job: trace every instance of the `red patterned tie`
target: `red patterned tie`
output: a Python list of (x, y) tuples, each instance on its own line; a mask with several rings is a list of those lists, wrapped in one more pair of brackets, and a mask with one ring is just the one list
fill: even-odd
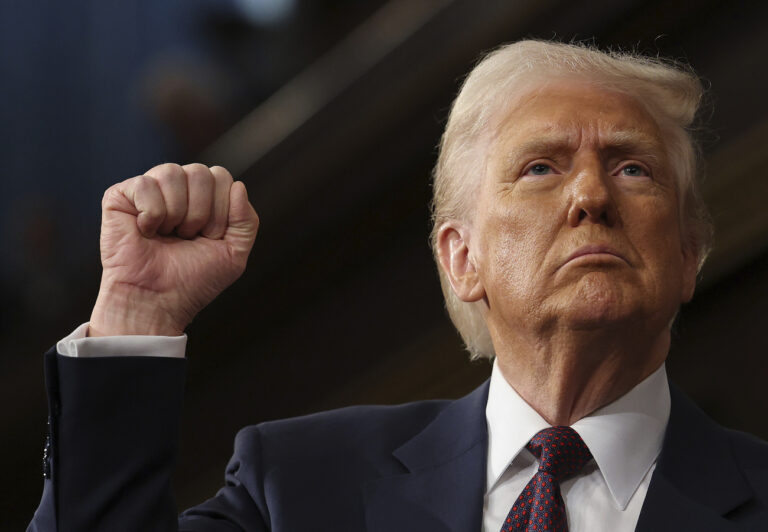
[(557, 426), (542, 430), (533, 437), (526, 448), (539, 459), (539, 470), (526, 486), (514, 504), (503, 524), (501, 532), (521, 531), (532, 532), (567, 532), (568, 528), (564, 502), (560, 493), (560, 482), (578, 472), (593, 457), (579, 435), (572, 428), (565, 426)]

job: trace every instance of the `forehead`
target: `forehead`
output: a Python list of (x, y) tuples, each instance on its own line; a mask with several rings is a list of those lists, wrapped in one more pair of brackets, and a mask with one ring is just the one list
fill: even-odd
[(575, 148), (586, 142), (601, 147), (638, 143), (649, 149), (663, 151), (663, 141), (659, 126), (647, 109), (634, 97), (624, 92), (597, 86), (588, 82), (563, 80), (536, 85), (524, 91), (501, 114), (501, 119), (495, 133), (495, 144), (501, 144), (508, 149), (513, 145), (520, 145), (549, 140), (558, 144), (571, 145)]

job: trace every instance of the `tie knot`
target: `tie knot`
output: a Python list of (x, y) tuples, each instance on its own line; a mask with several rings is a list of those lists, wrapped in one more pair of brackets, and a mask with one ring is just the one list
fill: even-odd
[(559, 482), (577, 473), (592, 457), (591, 453), (577, 432), (568, 426), (557, 426), (539, 431), (525, 447), (540, 460), (539, 471), (551, 474)]

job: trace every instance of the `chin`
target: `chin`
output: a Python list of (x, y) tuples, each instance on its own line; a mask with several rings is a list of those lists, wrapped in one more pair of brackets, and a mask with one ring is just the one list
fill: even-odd
[(638, 298), (631, 297), (634, 291), (620, 283), (604, 275), (598, 273), (586, 275), (581, 279), (564, 303), (566, 315), (574, 328), (593, 329), (617, 325), (637, 317), (640, 305), (631, 304)]

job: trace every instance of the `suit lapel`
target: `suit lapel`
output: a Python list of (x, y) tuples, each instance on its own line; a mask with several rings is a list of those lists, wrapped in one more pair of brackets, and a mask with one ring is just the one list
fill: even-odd
[(726, 431), (714, 423), (674, 386), (670, 386), (672, 398), (672, 406), (669, 423), (660, 455), (641, 512), (636, 530), (640, 532), (664, 530), (728, 530), (735, 525), (723, 517), (753, 498), (753, 493), (742, 474), (728, 442)]
[(396, 450), (393, 455), (407, 469), (408, 473), (379, 479), (365, 485), (366, 517), (369, 532), (380, 532), (396, 530), (400, 532), (466, 532), (480, 529), (482, 522), (482, 510), (486, 478), (487, 429), (485, 415), (489, 382), (467, 396), (452, 403), (419, 434)]
[[(396, 450), (393, 455), (406, 469), (408, 473), (382, 478), (367, 484), (364, 488), (368, 532), (449, 532), (465, 532), (481, 529), (487, 453), (487, 429), (484, 411), (487, 402), (488, 382), (471, 394), (451, 404), (419, 434)], [(729, 444), (726, 431), (713, 422), (673, 385), (671, 385), (672, 405), (669, 423), (662, 448), (636, 528), (637, 532), (652, 532), (670, 530), (725, 531), (736, 526), (724, 516), (753, 499), (753, 492), (743, 476)]]

